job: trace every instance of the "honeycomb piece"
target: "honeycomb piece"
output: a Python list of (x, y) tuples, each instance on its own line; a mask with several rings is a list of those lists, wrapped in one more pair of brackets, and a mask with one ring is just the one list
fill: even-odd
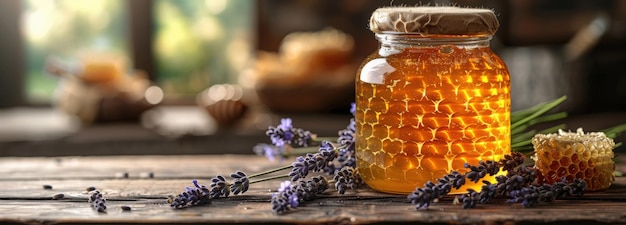
[(577, 178), (585, 180), (588, 185), (588, 190), (593, 191), (607, 189), (615, 179), (613, 174), (615, 167), (614, 161), (612, 159), (614, 156), (613, 149), (615, 145), (614, 141), (601, 132), (584, 133), (581, 127), (575, 132), (566, 132), (561, 130), (557, 133), (551, 134), (538, 134), (533, 137), (532, 141), (535, 151), (534, 161), (543, 178), (543, 182), (550, 184), (559, 181), (564, 177), (569, 183)]

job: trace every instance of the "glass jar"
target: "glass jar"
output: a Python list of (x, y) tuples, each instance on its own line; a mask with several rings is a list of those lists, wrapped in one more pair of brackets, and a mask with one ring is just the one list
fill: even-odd
[[(410, 193), (427, 182), (436, 180), (452, 171), (466, 172), (465, 163), (475, 165), (481, 160), (499, 160), (506, 154), (510, 154), (510, 79), (506, 64), (489, 48), (489, 43), (498, 26), (498, 22), (492, 10), (451, 7), (393, 7), (377, 9), (372, 15), (369, 26), (380, 43), (379, 49), (365, 59), (357, 73), (356, 82), (356, 153), (358, 170), (367, 185), (376, 190), (391, 193)], [(483, 183), (468, 182), (464, 187), (452, 192), (461, 193), (468, 187), (478, 191)], [(490, 182), (495, 183), (494, 177), (486, 177)]]

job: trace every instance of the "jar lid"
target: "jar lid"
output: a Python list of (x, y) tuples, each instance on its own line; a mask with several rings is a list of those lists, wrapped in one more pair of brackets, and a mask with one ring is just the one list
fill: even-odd
[(370, 19), (370, 29), (375, 33), (387, 33), (392, 32), (409, 33), (432, 34), (461, 35), (474, 35), (479, 34), (494, 35), (499, 26), (499, 23), (493, 11), (489, 9), (470, 8), (466, 8), (447, 6), (422, 6), (418, 7), (388, 7), (380, 8), (374, 11)]

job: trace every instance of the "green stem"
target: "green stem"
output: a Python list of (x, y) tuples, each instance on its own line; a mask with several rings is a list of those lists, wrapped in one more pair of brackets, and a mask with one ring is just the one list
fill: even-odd
[(248, 176), (248, 178), (252, 178), (261, 176), (269, 174), (280, 171), (292, 168), (294, 166), (290, 165), (286, 165), (288, 166), (285, 166), (273, 169), (258, 173)]
[(519, 126), (523, 125), (528, 122), (538, 117), (552, 109), (560, 104), (566, 100), (567, 98), (568, 97), (564, 96), (560, 98), (542, 106), (542, 107), (533, 113), (526, 117), (516, 122), (511, 125), (511, 129), (514, 129)]
[(566, 126), (562, 124), (561, 124), (536, 132), (532, 130), (528, 132), (517, 136), (513, 138), (512, 139), (511, 149), (519, 149), (531, 145), (532, 141), (532, 136), (533, 138), (535, 134), (543, 134), (556, 132), (558, 129), (562, 129)]
[[(282, 174), (284, 175), (279, 175), (268, 177), (267, 177), (252, 181), (250, 181), (250, 184), (258, 183), (267, 181), (280, 179), (289, 178), (289, 175), (287, 174)], [(332, 179), (331, 179), (327, 181), (329, 183), (327, 184), (332, 184), (336, 182)]]
[(512, 152), (518, 152), (525, 153), (534, 152), (534, 149), (530, 146), (527, 145), (527, 146), (518, 147), (514, 148), (511, 149)]
[[(308, 153), (314, 153), (318, 151), (319, 151), (319, 147), (305, 147), (301, 148), (295, 148), (291, 149), (290, 154), (289, 152), (290, 155), (295, 153), (298, 155), (302, 155)], [(262, 176), (280, 171), (293, 168), (294, 167), (290, 164), (285, 166), (265, 171), (251, 175), (248, 176), (248, 178), (252, 178)], [(336, 146), (335, 149), (339, 149), (344, 147), (346, 146)]]
[[(512, 112), (511, 115), (511, 121), (514, 123), (524, 118), (525, 118), (539, 110), (545, 107), (546, 107), (546, 105), (553, 103), (549, 101), (547, 102), (540, 103), (529, 108), (524, 109)], [(564, 95), (562, 98), (565, 97)]]
[(626, 131), (626, 124), (622, 124), (620, 125), (619, 125), (605, 129), (601, 132), (604, 132), (608, 137), (613, 138), (617, 137), (620, 133)]
[(562, 119), (567, 117), (567, 112), (558, 112), (560, 113), (556, 113), (548, 115), (546, 115), (535, 119), (530, 123), (534, 125), (535, 124), (546, 122), (554, 121), (555, 120)]
[(267, 181), (273, 180), (280, 179), (288, 178), (290, 176), (287, 174), (282, 174), (284, 175), (279, 175), (268, 177), (267, 177), (252, 181), (250, 181), (250, 184), (252, 184)]
[(557, 132), (560, 129), (565, 129), (566, 126), (564, 124), (560, 124), (549, 128), (547, 128), (543, 130), (538, 132), (540, 134), (545, 134)]
[(298, 156), (303, 155), (309, 153), (315, 153), (319, 151), (319, 146), (314, 146), (316, 147), (306, 147), (292, 148), (291, 150), (287, 151), (286, 156), (292, 156), (296, 155)]
[[(313, 147), (304, 147), (292, 148), (285, 153), (284, 156), (300, 156), (304, 155), (308, 153), (315, 153), (319, 152), (319, 150), (320, 146), (317, 146)], [(335, 146), (335, 149), (341, 149), (347, 147), (346, 145), (342, 145), (338, 146)], [(332, 142), (333, 145), (337, 145), (337, 143)]]
[(315, 141), (319, 141), (320, 142), (326, 140), (324, 141), (336, 142), (338, 138), (339, 137), (316, 137), (311, 140)]
[(517, 148), (522, 147), (528, 145), (532, 144), (531, 143), (531, 140), (524, 140), (526, 141), (522, 141), (512, 144), (511, 143), (511, 148)]

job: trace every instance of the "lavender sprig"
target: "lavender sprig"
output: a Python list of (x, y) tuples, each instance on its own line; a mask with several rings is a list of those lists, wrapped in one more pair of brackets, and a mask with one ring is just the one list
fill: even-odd
[(240, 193), (244, 193), (248, 190), (249, 186), (250, 183), (248, 178), (245, 173), (241, 171), (238, 171), (230, 175), (230, 177), (233, 178), (232, 184), (230, 186), (230, 190), (234, 195), (238, 195)]
[(196, 179), (191, 182), (195, 185), (192, 187), (186, 187), (185, 191), (179, 194), (175, 197), (172, 196), (167, 199), (169, 203), (172, 208), (183, 208), (187, 207), (192, 206), (202, 205), (210, 203), (211, 196), (210, 191), (205, 185), (199, 185)]
[[(415, 205), (416, 209), (427, 209), (433, 201), (449, 193), (453, 188), (458, 189), (465, 183), (466, 178), (471, 181), (476, 182), (485, 177), (487, 174), (494, 175), (500, 170), (501, 165), (509, 165), (511, 166), (519, 162), (512, 159), (524, 156), (520, 153), (514, 152), (512, 158), (504, 158), (498, 162), (490, 161), (481, 161), (478, 166), (465, 165), (470, 171), (463, 175), (455, 171), (453, 171), (449, 174), (437, 180), (438, 184), (428, 181), (422, 188), (418, 188), (407, 196), (408, 200), (412, 202)], [(476, 204), (468, 203), (464, 206), (472, 206)], [(519, 164), (514, 166), (519, 167)]]
[(281, 161), (285, 159), (285, 149), (284, 147), (280, 148), (274, 145), (272, 145), (264, 143), (259, 143), (253, 147), (253, 152), (254, 152), (258, 155), (264, 156), (270, 160), (271, 161), (275, 161), (277, 158), (280, 162)]
[(458, 199), (462, 205), (462, 208), (466, 209), (467, 208), (474, 208), (476, 204), (480, 201), (481, 198), (480, 193), (472, 189), (467, 189), (468, 193), (463, 195), (459, 195)]
[[(483, 181), (484, 183), (479, 193), (468, 189), (468, 193), (457, 197), (462, 203), (462, 208), (471, 208), (475, 207), (477, 203), (487, 203), (492, 199), (499, 195), (508, 197), (508, 203), (520, 203), (524, 207), (531, 207), (541, 202), (551, 202), (559, 198), (574, 196), (582, 196), (587, 188), (586, 182), (581, 179), (575, 179), (572, 183), (568, 183), (565, 178), (560, 182), (552, 184), (535, 185), (537, 177), (537, 170), (529, 166), (512, 166), (523, 162), (518, 155), (513, 157), (507, 157), (502, 161), (498, 165), (508, 170), (507, 176), (496, 176), (497, 184), (492, 184), (487, 181)], [(484, 166), (481, 170), (473, 170), (467, 173), (481, 174), (488, 170), (488, 166)]]
[(266, 134), (270, 137), (272, 144), (280, 148), (290, 145), (294, 147), (307, 147), (312, 140), (312, 132), (298, 128), (294, 128), (292, 124), (292, 120), (289, 118), (283, 118), (278, 126), (274, 127), (270, 126), (266, 132)]
[(524, 187), (518, 190), (514, 190), (510, 192), (509, 197), (511, 198), (506, 202), (515, 203), (519, 203), (521, 202), (522, 207), (530, 207), (534, 205), (539, 202), (541, 195), (539, 188), (535, 186), (527, 186), (529, 187)]
[(481, 161), (480, 160), (479, 165), (476, 166), (465, 163), (464, 167), (470, 169), (470, 171), (465, 174), (465, 177), (469, 179), (469, 180), (473, 182), (477, 182), (488, 174), (488, 175), (492, 176), (498, 173), (500, 169), (500, 165), (496, 162), (494, 161), (488, 160), (486, 161)]
[[(247, 176), (244, 172), (240, 171), (231, 174), (232, 182), (228, 182), (224, 176), (219, 175), (212, 178), (210, 186), (203, 192), (194, 192), (195, 187), (183, 193), (181, 198), (175, 201), (174, 208), (193, 205), (188, 203), (197, 195), (205, 194), (208, 200), (221, 197), (228, 197), (230, 193), (236, 195), (245, 193), (253, 183), (289, 177), (292, 182), (296, 184), (291, 192), (286, 186), (282, 188), (283, 197), (274, 199), (275, 211), (282, 212), (289, 208), (295, 208), (300, 201), (309, 199), (318, 194), (317, 190), (326, 190), (329, 186), (325, 178), (313, 177), (309, 180), (303, 181), (311, 172), (325, 172), (331, 175), (338, 174), (339, 188), (343, 194), (347, 188), (354, 189), (364, 182), (355, 170), (356, 162), (354, 155), (354, 146), (355, 122), (353, 118), (344, 130), (340, 131), (337, 142), (341, 146), (337, 147), (331, 142), (324, 140), (316, 140), (320, 145), (315, 153), (310, 152), (303, 156), (297, 157), (295, 162), (290, 165)], [(266, 133), (270, 138), (273, 144), (257, 144), (253, 150), (259, 155), (264, 155), (272, 161), (279, 157), (283, 160), (294, 149), (310, 151), (307, 146), (314, 143), (311, 132), (293, 127), (291, 119), (285, 117), (277, 127), (270, 126)], [(259, 177), (287, 169), (292, 169), (289, 174), (262, 178), (254, 180), (250, 178)], [(352, 104), (351, 113), (355, 114), (355, 104)]]
[(288, 174), (294, 182), (301, 178), (306, 177), (310, 171), (317, 172), (322, 171), (328, 166), (330, 166), (334, 159), (337, 158), (338, 154), (331, 142), (323, 141), (321, 146), (318, 151), (319, 152), (314, 154), (308, 153), (305, 157), (300, 156), (296, 158), (296, 161), (292, 165), (292, 171)]
[(335, 187), (340, 195), (344, 195), (347, 189), (355, 189), (364, 184), (363, 180), (357, 170), (352, 167), (342, 167), (340, 170), (336, 171), (335, 175), (333, 179), (335, 182)]
[(227, 197), (229, 196), (230, 192), (230, 187), (229, 189), (230, 184), (226, 181), (225, 177), (221, 176), (222, 175), (218, 175), (211, 179), (211, 182), (209, 192), (210, 198)]
[[(237, 171), (231, 174), (232, 182), (229, 183), (225, 177), (221, 175), (217, 175), (211, 179), (211, 184), (207, 187), (203, 185), (198, 185), (196, 180), (193, 181), (195, 187), (187, 187), (185, 191), (177, 196), (168, 198), (168, 201), (172, 207), (176, 209), (208, 203), (210, 199), (222, 197), (227, 197), (231, 194), (236, 195), (245, 193), (249, 188), (250, 184), (265, 181), (283, 178), (287, 178), (287, 175), (282, 175), (263, 178), (251, 181), (250, 178), (262, 176), (284, 170), (291, 168), (293, 167), (290, 165), (255, 174), (249, 176), (245, 173), (241, 171)], [(201, 202), (196, 204), (196, 200)]]
[(298, 207), (305, 201), (309, 201), (313, 199), (318, 195), (324, 192), (328, 187), (328, 182), (325, 177), (319, 175), (307, 180), (301, 180), (293, 184), (289, 181), (282, 182), (278, 192), (273, 194), (271, 199), (272, 209), (275, 213), (281, 214)]
[(534, 186), (522, 187), (521, 189), (512, 191), (509, 194), (509, 200), (506, 202), (515, 203), (520, 203), (524, 207), (530, 207), (540, 202), (551, 202), (557, 199), (573, 196), (581, 197), (587, 189), (587, 183), (581, 179), (576, 179), (571, 183), (567, 183), (566, 179), (562, 179), (562, 181), (551, 184), (553, 185), (546, 184), (539, 186)]
[(355, 145), (355, 134), (356, 130), (355, 125), (355, 119), (351, 118), (349, 125), (344, 129), (338, 132), (339, 136), (336, 142), (343, 146), (343, 147), (339, 149), (338, 161), (341, 165), (341, 167), (352, 167), (356, 168)]

